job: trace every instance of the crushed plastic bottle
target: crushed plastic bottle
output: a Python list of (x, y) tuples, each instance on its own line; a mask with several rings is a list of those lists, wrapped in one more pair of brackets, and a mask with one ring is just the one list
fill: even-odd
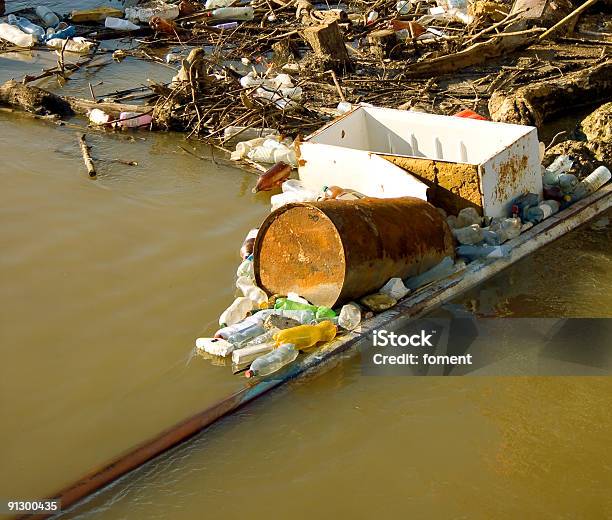
[(18, 47), (27, 48), (31, 48), (35, 46), (37, 42), (36, 37), (31, 34), (27, 34), (17, 27), (6, 23), (0, 23), (0, 38), (9, 42)]
[(63, 49), (68, 52), (79, 54), (87, 54), (91, 51), (95, 44), (93, 41), (89, 41), (82, 37), (77, 37), (70, 39), (55, 38), (55, 37), (46, 41), (47, 46), (59, 51)]
[(386, 294), (399, 301), (411, 291), (405, 286), (400, 278), (392, 278), (378, 291), (381, 293)]
[(227, 341), (233, 345), (237, 348), (244, 346), (249, 342), (260, 336), (265, 334), (266, 331), (261, 323), (257, 322), (247, 327), (242, 330), (235, 332), (231, 334), (227, 337)]
[(18, 17), (12, 14), (9, 14), (7, 19), (9, 24), (13, 25), (17, 27), (22, 31), (35, 37), (38, 42), (44, 41), (46, 37), (46, 33), (43, 28), (31, 22), (27, 19), (22, 17)]
[(249, 378), (256, 376), (263, 377), (279, 370), (286, 365), (294, 361), (298, 356), (299, 352), (295, 345), (289, 343), (285, 343), (269, 353), (255, 359), (248, 370), (246, 371), (245, 376)]
[(326, 320), (314, 325), (302, 325), (293, 328), (282, 330), (274, 335), (274, 340), (278, 346), (286, 343), (292, 343), (298, 350), (307, 349), (321, 342), (331, 341), (336, 336), (337, 328), (331, 321)]
[(57, 27), (60, 21), (56, 14), (50, 9), (45, 6), (38, 6), (35, 10), (36, 13), (42, 21), (45, 27)]
[(281, 316), (276, 314), (272, 314), (266, 318), (263, 325), (266, 330), (282, 330), (298, 326), (302, 323), (292, 318)]
[(558, 211), (560, 207), (559, 202), (552, 200), (547, 200), (542, 202), (537, 206), (533, 206), (528, 209), (526, 215), (527, 222), (530, 222), (534, 224), (538, 223), (547, 218)]
[(346, 330), (354, 330), (360, 324), (361, 320), (361, 308), (357, 304), (353, 303), (349, 303), (344, 305), (341, 309), (338, 319), (338, 325)]
[(556, 157), (554, 161), (548, 167), (544, 169), (543, 183), (549, 185), (558, 185), (558, 179), (559, 175), (566, 173), (571, 169), (573, 162), (569, 156), (565, 155), (561, 155)]
[(408, 0), (399, 0), (396, 5), (396, 10), (399, 15), (402, 16), (408, 15), (410, 12), (411, 6), (411, 2)]
[(506, 218), (504, 219), (494, 220), (490, 226), (490, 230), (495, 232), (499, 238), (499, 242), (500, 244), (519, 236), (522, 224), (521, 218)]
[(293, 319), (297, 321), (301, 324), (310, 324), (315, 321), (316, 317), (314, 312), (310, 310), (292, 310), (274, 309), (274, 314), (279, 316)]
[(221, 315), (219, 319), (220, 326), (233, 325), (240, 322), (245, 319), (247, 315), (253, 308), (253, 304), (252, 300), (246, 297), (237, 297), (234, 301)]
[(140, 26), (135, 24), (128, 20), (109, 16), (105, 20), (105, 27), (116, 30), (136, 30), (140, 29)]
[(239, 332), (243, 332), (252, 326), (257, 324), (262, 325), (267, 317), (273, 312), (270, 310), (264, 310), (255, 313), (238, 322), (231, 325), (224, 326), (215, 333), (214, 337), (222, 338), (227, 340), (232, 334)]
[(202, 350), (209, 354), (224, 357), (228, 356), (234, 349), (234, 346), (226, 340), (219, 338), (197, 338), (195, 345), (198, 350)]
[(474, 224), (459, 228), (452, 229), (452, 233), (455, 238), (460, 244), (467, 245), (471, 245), (479, 243), (483, 240), (483, 229), (477, 224)]
[(429, 270), (416, 276), (409, 278), (404, 281), (406, 287), (412, 290), (414, 290), (429, 283), (436, 281), (453, 273), (455, 268), (453, 260), (450, 256), (447, 256), (438, 264)]

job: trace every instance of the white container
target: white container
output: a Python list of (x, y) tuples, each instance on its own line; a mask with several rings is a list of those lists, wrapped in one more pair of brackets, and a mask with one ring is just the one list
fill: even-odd
[(254, 12), (253, 7), (249, 6), (245, 7), (223, 7), (215, 9), (211, 13), (212, 18), (216, 20), (253, 20), (254, 16)]
[(243, 365), (252, 361), (264, 354), (272, 351), (274, 347), (274, 342), (273, 342), (256, 345), (248, 346), (233, 351), (232, 356), (232, 362), (237, 365)]
[(152, 121), (152, 116), (149, 114), (141, 114), (137, 112), (121, 112), (119, 119), (119, 126), (131, 128), (141, 127), (149, 125)]
[(219, 325), (224, 326), (230, 326), (242, 321), (253, 308), (253, 303), (248, 297), (237, 297), (234, 301), (221, 315), (219, 319)]
[(260, 308), (262, 304), (266, 303), (268, 301), (268, 297), (265, 292), (254, 284), (254, 280), (247, 276), (242, 276), (237, 279), (236, 283), (236, 287), (241, 291), (243, 295), (251, 300), (254, 308)]
[(41, 18), (45, 27), (56, 27), (59, 23), (59, 19), (55, 13), (51, 10), (45, 6), (38, 6), (35, 11), (37, 15)]
[(54, 38), (47, 40), (46, 45), (58, 51), (64, 50), (68, 52), (79, 54), (88, 54), (95, 44), (91, 41), (89, 41), (82, 37), (75, 37), (66, 41), (66, 39)]
[(9, 42), (18, 47), (27, 48), (31, 48), (35, 46), (37, 42), (36, 37), (31, 34), (27, 34), (17, 27), (11, 25), (6, 23), (0, 23), (0, 38)]
[(107, 17), (105, 20), (105, 27), (108, 28), (118, 30), (136, 30), (140, 29), (140, 27), (126, 19), (124, 19), (113, 17)]
[(195, 344), (197, 349), (216, 356), (225, 357), (229, 355), (234, 349), (233, 345), (227, 341), (221, 338), (197, 338)]
[(488, 217), (509, 216), (513, 199), (526, 192), (542, 193), (542, 184), (537, 129), (532, 127), (374, 107), (360, 106), (328, 124), (304, 139), (300, 146), (299, 177), (309, 189), (318, 190), (323, 186), (336, 185), (374, 197), (414, 196), (427, 201), (427, 184), (433, 185), (437, 182), (452, 198), (442, 204), (431, 198), (435, 205), (446, 210), (448, 214), (455, 214), (463, 207), (474, 204)]

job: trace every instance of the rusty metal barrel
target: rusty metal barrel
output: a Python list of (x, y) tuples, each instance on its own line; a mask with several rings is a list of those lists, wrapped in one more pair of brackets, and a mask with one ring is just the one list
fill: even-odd
[(311, 203), (292, 203), (279, 208), (268, 216), (261, 226), (254, 245), (254, 266), (257, 285), (270, 294), (297, 293), (316, 305), (334, 306), (376, 291), (391, 278), (398, 277), (403, 279), (423, 273), (437, 264), (446, 256), (454, 257), (453, 239), (446, 221), (435, 207), (423, 200), (411, 197), (382, 199), (368, 198), (357, 200), (328, 200)]

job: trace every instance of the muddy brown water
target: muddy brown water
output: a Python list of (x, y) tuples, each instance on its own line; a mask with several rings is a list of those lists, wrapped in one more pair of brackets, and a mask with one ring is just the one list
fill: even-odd
[[(253, 175), (185, 154), (183, 136), (168, 134), (92, 134), (90, 140), (100, 172), (97, 181), (87, 179), (73, 129), (0, 112), (1, 281), (0, 348), (2, 367), (0, 376), (1, 446), (0, 498), (34, 498), (50, 493), (176, 422), (218, 400), (244, 383), (228, 369), (190, 354), (195, 336), (212, 332), (217, 317), (233, 296), (232, 280), (243, 235), (269, 212), (268, 197), (252, 195)], [(612, 457), (608, 448), (611, 427), (612, 381), (609, 377), (361, 377), (358, 361), (352, 358), (317, 378), (293, 383), (215, 425), (193, 441), (169, 453), (65, 514), (64, 518), (190, 518), (206, 516), (225, 518), (292, 516), (298, 518), (405, 516), (437, 518), (611, 518)], [(612, 316), (610, 226), (601, 220), (597, 226), (587, 225), (524, 260), (454, 302), (482, 316)], [(134, 78), (167, 80), (173, 71), (163, 66), (128, 60), (100, 71), (78, 73), (64, 89), (85, 96), (88, 81), (105, 82), (95, 88), (102, 93), (133, 86)], [(0, 57), (0, 81), (36, 71), (54, 62), (50, 53), (23, 53)], [(114, 163), (112, 159), (138, 160), (138, 168)], [(605, 373), (595, 359), (589, 364), (593, 374)], [(199, 156), (209, 153), (204, 146), (192, 145)], [(24, 2), (7, 2), (7, 9), (28, 5)], [(69, 2), (61, 2), (60, 11), (75, 7)]]

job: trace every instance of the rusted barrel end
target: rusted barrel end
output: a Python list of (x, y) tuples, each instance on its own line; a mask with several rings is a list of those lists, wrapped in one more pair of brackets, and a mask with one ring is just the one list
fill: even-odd
[(419, 274), (431, 268), (447, 256), (454, 256), (452, 236), (447, 224), (438, 211), (426, 201), (410, 197), (392, 199), (328, 200), (312, 203), (294, 203), (281, 207), (268, 216), (260, 228), (254, 247), (254, 265), (257, 284), (269, 294), (296, 292), (316, 305), (334, 306), (375, 291), (391, 277), (405, 278)]

